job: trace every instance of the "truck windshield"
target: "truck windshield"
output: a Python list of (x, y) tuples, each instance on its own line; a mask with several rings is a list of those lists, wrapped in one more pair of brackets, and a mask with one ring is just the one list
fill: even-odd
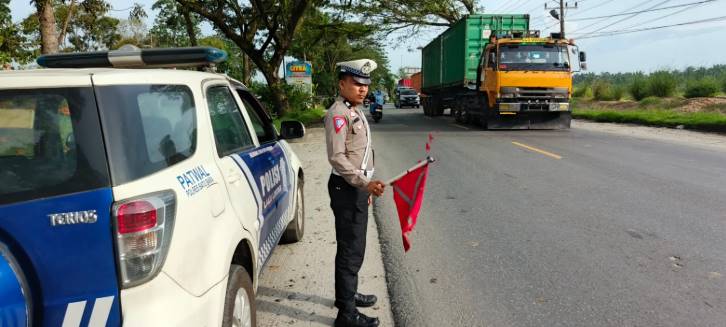
[(566, 46), (545, 45), (517, 45), (513, 44), (509, 45), (500, 46), (499, 65), (500, 70), (514, 71), (519, 70), (567, 71), (570, 69), (570, 65)]

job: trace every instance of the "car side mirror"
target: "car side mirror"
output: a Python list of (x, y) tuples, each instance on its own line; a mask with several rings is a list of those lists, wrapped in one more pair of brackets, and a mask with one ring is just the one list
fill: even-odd
[(301, 122), (297, 121), (283, 121), (281, 124), (281, 130), (280, 134), (281, 138), (286, 139), (291, 139), (302, 138), (305, 134), (305, 127)]
[(585, 62), (581, 62), (580, 65), (581, 70), (587, 70), (587, 63)]
[(580, 52), (579, 53), (579, 61), (582, 62), (586, 62), (586, 53), (582, 51)]

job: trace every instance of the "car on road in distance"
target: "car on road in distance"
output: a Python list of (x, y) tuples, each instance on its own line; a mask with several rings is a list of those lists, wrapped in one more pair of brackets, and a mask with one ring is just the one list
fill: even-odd
[(396, 108), (402, 108), (405, 106), (420, 108), (420, 97), (418, 93), (412, 88), (408, 87), (400, 87), (396, 89), (396, 96), (394, 99), (394, 103)]

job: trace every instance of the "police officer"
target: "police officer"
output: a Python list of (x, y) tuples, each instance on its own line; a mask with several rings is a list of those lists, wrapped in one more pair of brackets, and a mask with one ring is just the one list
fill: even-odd
[(328, 189), (335, 220), (337, 247), (335, 262), (335, 305), (339, 310), (334, 326), (379, 326), (378, 318), (365, 316), (356, 308), (373, 306), (377, 300), (376, 295), (364, 295), (357, 292), (358, 274), (364, 258), (366, 239), (369, 199), (371, 195), (379, 196), (383, 194), (385, 184), (379, 180), (372, 180), (374, 165), (369, 126), (362, 107), (370, 82), (370, 73), (378, 66), (374, 61), (366, 59), (337, 63), (340, 95), (329, 109), (325, 119), (327, 154), (332, 170), (328, 185)]

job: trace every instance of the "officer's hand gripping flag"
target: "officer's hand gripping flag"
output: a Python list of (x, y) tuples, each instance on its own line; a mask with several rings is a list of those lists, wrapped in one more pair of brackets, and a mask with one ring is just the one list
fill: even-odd
[[(396, 205), (400, 224), (404, 249), (407, 253), (411, 246), (408, 235), (416, 225), (418, 215), (422, 204), (428, 172), (429, 164), (435, 161), (432, 157), (428, 156), (425, 160), (420, 162), (407, 170), (398, 176), (390, 180), (387, 184), (391, 185), (393, 189), (393, 197)], [(430, 144), (433, 138), (429, 133), (429, 142), (426, 143), (426, 149), (427, 155), (430, 151)]]

